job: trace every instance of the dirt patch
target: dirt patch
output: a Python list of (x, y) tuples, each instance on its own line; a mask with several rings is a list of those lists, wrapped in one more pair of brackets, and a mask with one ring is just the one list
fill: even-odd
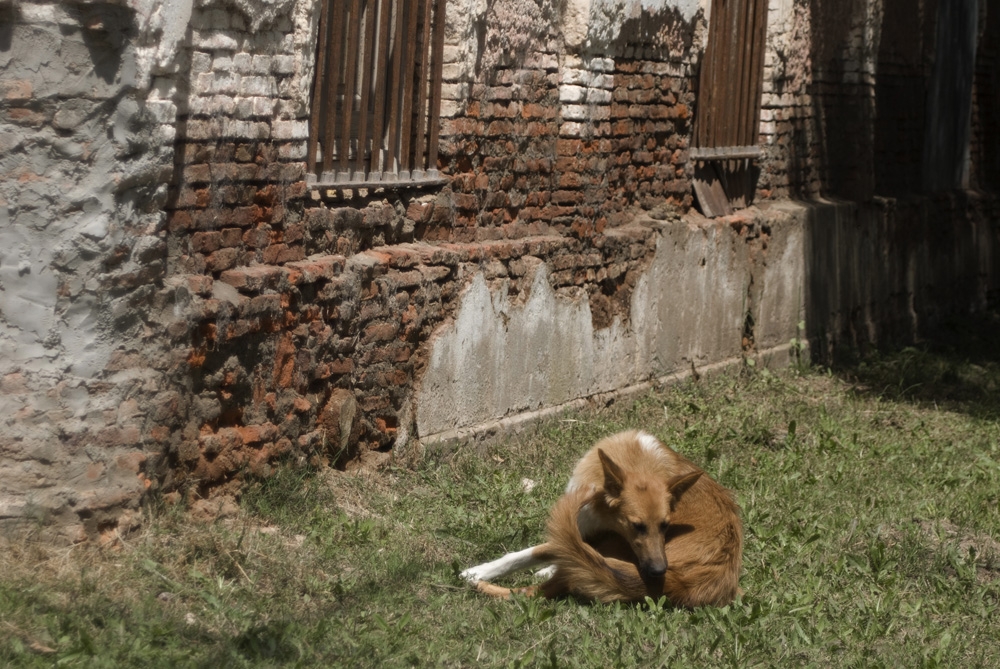
[(981, 583), (994, 580), (1000, 579), (1000, 542), (985, 534), (973, 534), (965, 533), (957, 526), (948, 520), (938, 521), (921, 520), (917, 522), (921, 535), (926, 538), (935, 549), (944, 546), (953, 546), (960, 556), (972, 555), (976, 563), (977, 578)]

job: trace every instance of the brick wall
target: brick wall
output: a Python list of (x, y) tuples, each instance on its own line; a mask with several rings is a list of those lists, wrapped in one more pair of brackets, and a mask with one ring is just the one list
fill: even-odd
[(609, 235), (608, 230), (628, 224), (637, 209), (671, 204), (682, 211), (692, 204), (686, 162), (693, 98), (688, 54), (650, 48), (609, 57), (566, 55), (555, 41), (524, 58), (496, 57), (497, 68), (476, 74), (460, 62), (465, 45), (449, 43), (445, 53), (456, 64), (445, 72), (440, 168), (451, 182), (438, 190), (309, 190), (303, 178), (314, 20), (306, 10), (274, 22), (267, 33), (254, 32), (239, 14), (212, 8), (194, 9), (187, 75), (158, 83), (178, 113), (174, 184), (168, 204), (169, 279), (180, 316), (169, 325), (172, 347), (185, 352), (175, 371), (170, 418), (154, 428), (167, 439), (156, 469), (163, 488), (205, 495), (237, 488), (244, 473), (260, 473), (283, 457), (303, 457), (341, 464), (373, 458), (413, 435), (412, 397), (433, 332), (451, 315), (471, 274), (481, 271), (490, 282), (506, 280), (513, 295), (527, 293), (539, 262), (549, 264), (552, 288), (589, 296), (597, 328), (628, 317), (629, 295), (655, 248), (655, 235), (646, 227)]
[[(0, 262), (5, 298), (51, 284), (52, 321), (13, 322), (38, 306), (3, 307), (0, 340), (15, 351), (0, 369), (0, 399), (9, 416), (4, 481), (19, 481), (16, 499), (0, 506), (0, 520), (28, 518), (39, 480), (62, 482), (39, 508), (80, 538), (114, 534), (147, 489), (196, 499), (238, 489), (246, 475), (261, 475), (286, 458), (344, 465), (378, 459), (414, 436), (417, 390), (437, 335), (449, 326), (475, 276), (516, 303), (527, 302), (536, 277), (543, 276), (555, 296), (587, 305), (594, 331), (631, 322), (634, 295), (643, 292), (651, 264), (689, 243), (692, 267), (727, 269), (730, 257), (765, 256), (767, 234), (750, 244), (741, 218), (702, 229), (678, 217), (692, 208), (688, 147), (697, 106), (696, 75), (706, 21), (671, 6), (628, 14), (618, 5), (568, 48), (560, 3), (540, 3), (547, 28), (517, 18), (517, 2), (479, 7), (450, 3), (439, 166), (450, 182), (436, 189), (325, 190), (308, 187), (304, 175), (317, 13), (315, 0), (209, 2), (192, 5), (170, 30), (157, 28), (152, 17), (103, 5), (85, 22), (49, 4), (0, 5), (0, 32), (20, 48), (29, 34), (67, 35), (66, 63), (84, 59), (88, 44), (139, 65), (134, 81), (95, 68), (92, 91), (43, 90), (28, 76), (6, 77), (0, 89), (0, 166), (13, 175), (0, 194), (18, 218), (6, 231), (43, 230), (33, 220), (59, 221), (59, 236), (33, 235), (28, 263)], [(771, 6), (761, 129), (760, 200), (828, 194), (858, 198), (913, 188), (915, 144), (923, 113), (907, 97), (928, 66), (902, 32), (876, 48), (874, 3), (783, 0)], [(995, 112), (989, 100), (990, 47), (982, 52), (976, 91), (973, 161), (977, 183), (988, 184)], [(983, 217), (991, 206), (948, 203), (945, 215)], [(749, 293), (737, 271), (724, 289), (741, 300)], [(691, 284), (709, 289), (722, 283), (699, 268)], [(696, 255), (711, 242), (719, 255), (717, 266)], [(531, 30), (506, 39), (502, 21)], [(893, 77), (878, 84), (876, 61)], [(886, 3), (885, 15), (902, 12), (901, 3)], [(820, 299), (816, 318), (833, 309)], [(23, 243), (7, 237), (2, 253)], [(107, 28), (121, 23), (122, 42)], [(49, 149), (62, 157), (48, 169)]]

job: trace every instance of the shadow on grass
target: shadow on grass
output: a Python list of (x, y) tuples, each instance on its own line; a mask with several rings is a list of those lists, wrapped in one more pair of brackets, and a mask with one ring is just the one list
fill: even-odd
[(991, 312), (949, 320), (925, 335), (918, 344), (894, 351), (876, 352), (852, 363), (834, 366), (834, 371), (863, 393), (892, 400), (928, 404), (984, 419), (1000, 419), (1000, 314)]

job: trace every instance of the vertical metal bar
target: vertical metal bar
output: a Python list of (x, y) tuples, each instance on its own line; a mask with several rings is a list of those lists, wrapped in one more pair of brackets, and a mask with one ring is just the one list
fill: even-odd
[(700, 67), (697, 103), (697, 115), (695, 121), (693, 145), (697, 147), (706, 146), (708, 125), (710, 121), (710, 98), (709, 88), (711, 84), (711, 65), (714, 49), (714, 35), (712, 31), (716, 18), (715, 9), (718, 0), (713, 0), (712, 4), (704, 54)]
[(327, 112), (323, 159), (323, 172), (329, 171), (332, 167), (334, 147), (336, 136), (337, 100), (342, 66), (341, 59), (343, 45), (342, 41), (343, 35), (344, 8), (345, 2), (341, 0), (333, 0), (334, 4), (333, 17), (331, 21), (330, 52), (328, 65), (330, 74), (332, 74), (327, 91)]
[(753, 114), (751, 124), (752, 131), (750, 144), (756, 146), (759, 140), (764, 64), (764, 55), (766, 48), (767, 16), (768, 4), (767, 0), (755, 0), (755, 14), (754, 37), (755, 44), (752, 71), (754, 79), (752, 93)]
[(713, 6), (709, 39), (712, 50), (709, 74), (708, 97), (708, 122), (705, 129), (705, 147), (715, 147), (720, 145), (721, 133), (720, 125), (724, 115), (722, 107), (722, 97), (724, 77), (724, 43), (726, 39), (725, 28), (726, 5), (724, 0), (713, 0)]
[[(745, 25), (740, 21), (739, 5), (741, 4), (738, 0), (727, 0), (727, 34), (726, 53), (728, 65), (726, 69), (726, 98), (730, 105), (739, 105), (740, 48)], [(737, 130), (736, 126), (738, 118), (738, 112), (734, 114), (725, 114), (725, 123), (723, 135), (724, 146), (731, 146), (735, 145)]]
[[(390, 28), (390, 22), (392, 14), (393, 0), (380, 0), (378, 17), (379, 25), (378, 50), (373, 75), (377, 77), (375, 87), (372, 150), (369, 169), (372, 174), (379, 170), (379, 159), (383, 152), (383, 139), (385, 135), (385, 122), (387, 82), (389, 69), (388, 62), (388, 56)], [(382, 169), (388, 169), (387, 163)]]
[(346, 171), (351, 167), (350, 158), (352, 139), (352, 128), (354, 101), (354, 94), (358, 76), (357, 65), (361, 26), (360, 13), (360, 0), (351, 0), (349, 16), (345, 27), (347, 35), (345, 41), (346, 55), (346, 63), (344, 73), (344, 88), (342, 108), (340, 150), (339, 161), (341, 170)]
[(323, 88), (326, 70), (329, 26), (329, 7), (331, 0), (322, 0), (321, 12), (318, 29), (318, 45), (315, 65), (310, 118), (309, 138), (307, 148), (307, 172), (311, 174), (315, 173), (316, 165), (316, 152), (319, 139), (320, 119), (322, 115), (323, 99)]
[(415, 141), (413, 169), (426, 169), (427, 165), (424, 155), (426, 140), (426, 113), (428, 81), (432, 46), (430, 41), (432, 0), (422, 0), (423, 10), (423, 25), (421, 41), (419, 46), (420, 62), (420, 69), (417, 81), (417, 101), (415, 131)]
[(749, 127), (753, 117), (753, 112), (750, 93), (750, 88), (753, 83), (752, 71), (754, 47), (754, 20), (756, 16), (754, 9), (754, 0), (740, 0), (740, 22), (743, 27), (743, 40), (740, 44), (741, 56), (740, 61), (740, 79), (739, 120), (736, 126), (736, 137), (735, 146), (746, 146), (750, 144), (750, 136)]
[[(365, 0), (365, 36), (363, 46), (362, 72), (361, 76), (362, 82), (358, 136), (356, 166), (359, 171), (365, 172), (365, 159), (369, 144), (369, 119), (372, 81), (375, 75), (372, 69), (372, 63), (377, 46), (375, 39), (375, 31), (377, 19), (377, 0)], [(370, 150), (375, 151), (375, 146)]]
[(429, 140), (427, 165), (428, 169), (437, 169), (437, 163), (439, 135), (443, 65), (444, 31), (445, 23), (445, 0), (435, 0), (434, 18), (433, 59), (431, 90), (432, 94), (429, 113), (430, 117)]
[(401, 88), (401, 76), (402, 62), (405, 56), (403, 49), (404, 8), (407, 3), (406, 0), (395, 0), (394, 18), (395, 28), (395, 37), (391, 52), (392, 66), (392, 76), (386, 91), (390, 96), (389, 125), (389, 135), (386, 156), (385, 170), (389, 172), (395, 171), (395, 163), (399, 130), (399, 112)]
[(420, 4), (419, 0), (408, 0), (406, 59), (404, 65), (402, 100), (400, 163), (400, 170), (411, 170), (411, 143), (413, 132), (413, 124), (414, 88), (416, 72), (416, 51), (418, 32), (418, 17)]

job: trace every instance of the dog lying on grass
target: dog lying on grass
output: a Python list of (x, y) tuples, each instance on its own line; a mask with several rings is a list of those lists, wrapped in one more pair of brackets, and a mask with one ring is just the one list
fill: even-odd
[(664, 596), (675, 606), (726, 605), (742, 592), (737, 584), (742, 561), (742, 528), (738, 509), (730, 492), (714, 481), (703, 471), (651, 435), (631, 430), (602, 439), (578, 461), (565, 493), (553, 507), (547, 525), (547, 543), (508, 554), (496, 560), (467, 569), (460, 574), (481, 592), (498, 597), (509, 597), (512, 591), (489, 581), (523, 569), (547, 566), (542, 572), (549, 579), (540, 585), (517, 591), (549, 598), (570, 595), (599, 602), (636, 601)]

